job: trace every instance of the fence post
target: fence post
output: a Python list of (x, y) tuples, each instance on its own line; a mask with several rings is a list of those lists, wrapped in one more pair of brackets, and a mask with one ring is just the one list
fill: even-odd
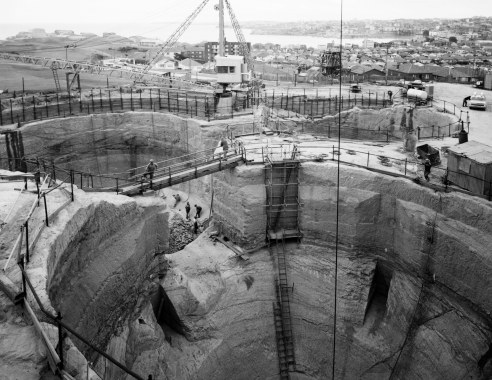
[(153, 109), (152, 94), (152, 90), (150, 87), (149, 92), (150, 104), (150, 108)]
[(45, 105), (46, 115), (47, 119), (49, 117), (48, 106), (48, 98), (46, 94), (45, 96)]
[(417, 140), (420, 140), (420, 134), (421, 128), (419, 127), (417, 127)]
[(140, 109), (144, 108), (143, 107), (142, 98), (142, 89), (140, 89), (139, 93), (139, 97)]
[(83, 174), (84, 173), (80, 172), (80, 187), (82, 190), (83, 186)]
[(167, 98), (168, 108), (168, 112), (171, 112), (170, 102), (170, 98), (169, 91), (167, 91)]
[[(14, 123), (13, 116), (12, 100), (13, 99), (9, 99), (10, 103), (10, 117), (12, 125)], [(35, 112), (34, 113), (35, 115)]]
[(48, 213), (47, 206), (46, 197), (46, 193), (43, 193), (44, 206), (45, 212), (45, 219), (46, 217), (45, 222), (47, 227), (49, 227)]
[(117, 176), (116, 181), (116, 192), (118, 195), (119, 191), (119, 179)]
[(130, 98), (131, 102), (131, 111), (134, 111), (133, 104), (133, 91), (131, 87), (130, 90), (131, 100)]
[(94, 113), (95, 108), (94, 103), (93, 91), (91, 88), (91, 96), (92, 112)]
[(25, 230), (26, 248), (26, 262), (29, 263), (29, 237), (28, 228), (29, 222), (30, 221), (26, 220), (24, 226)]
[[(36, 105), (35, 98), (33, 95), (33, 115), (34, 119), (37, 119), (36, 110)], [(11, 110), (11, 118), (13, 124), (12, 104), (12, 102), (10, 102)]]
[(335, 158), (335, 147), (336, 146), (332, 145), (332, 159), (334, 162)]
[(368, 151), (367, 156), (367, 167), (369, 167), (369, 164), (370, 154)]
[(195, 115), (197, 118), (198, 114), (198, 105), (197, 98), (195, 95)]
[(186, 114), (188, 114), (188, 93), (185, 93), (185, 102)]
[(74, 181), (74, 174), (73, 170), (70, 170), (70, 175), (71, 191), (71, 200), (73, 203), (74, 199), (73, 183)]
[(177, 114), (179, 114), (179, 94), (180, 93), (176, 92), (176, 96), (177, 110)]
[(407, 157), (405, 160), (405, 170), (404, 173), (406, 177), (407, 174)]
[(103, 106), (102, 95), (102, 90), (100, 87), (99, 91), (100, 95), (100, 107), (101, 111), (103, 110)]
[(111, 114), (113, 111), (112, 103), (111, 98), (111, 92), (109, 89), (108, 94), (109, 103), (110, 109)]
[(120, 86), (120, 102), (121, 110), (123, 110), (123, 102), (122, 93), (122, 89)]
[(22, 104), (22, 110), (23, 122), (25, 122), (25, 110), (24, 97), (21, 98)]
[(159, 111), (161, 108), (161, 96), (160, 87), (158, 90), (158, 97)]
[(60, 323), (62, 318), (60, 312), (58, 312), (57, 315), (58, 336), (58, 345), (60, 362), (59, 366), (62, 371), (64, 368), (63, 346), (63, 333), (61, 323)]

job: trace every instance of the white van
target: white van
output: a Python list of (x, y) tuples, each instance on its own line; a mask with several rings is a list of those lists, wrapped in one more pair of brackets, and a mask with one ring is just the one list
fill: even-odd
[(481, 94), (474, 93), (471, 97), (468, 103), (468, 105), (470, 109), (474, 108), (486, 110), (486, 99), (482, 92)]

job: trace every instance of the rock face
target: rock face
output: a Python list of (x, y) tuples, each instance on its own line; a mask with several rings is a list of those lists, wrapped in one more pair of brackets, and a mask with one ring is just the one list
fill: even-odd
[[(388, 137), (400, 139), (405, 136), (409, 124), (408, 107), (402, 106), (396, 106), (379, 110), (363, 109), (356, 107), (348, 111), (342, 112), (341, 137), (350, 139), (381, 140)], [(419, 108), (414, 110), (413, 121), (413, 128), (421, 128), (419, 134), (420, 138), (445, 135), (447, 136), (455, 132), (459, 131), (459, 125), (456, 123), (457, 119), (455, 116), (438, 112), (432, 108)], [(302, 123), (303, 132), (318, 134), (325, 136), (328, 132), (331, 137), (338, 137), (338, 115), (333, 116), (327, 116), (318, 121), (311, 123)]]
[[(489, 379), (492, 375), (492, 258), (489, 248), (492, 244), (492, 208), (484, 201), (454, 193), (437, 193), (405, 179), (380, 175), (343, 165), (340, 180), (340, 197), (337, 201), (337, 169), (334, 163), (303, 162), (299, 174), (301, 211), (298, 219), (304, 236), (301, 245), (288, 244), (286, 254), (296, 365), (292, 379), (329, 379), (334, 356), (336, 379), (463, 379)], [(214, 175), (212, 187), (207, 180), (194, 181), (189, 185), (194, 191), (214, 189), (214, 226), (242, 248), (260, 249), (243, 261), (219, 243), (215, 243), (205, 234), (179, 252), (165, 256), (165, 269), (153, 255), (168, 246), (168, 218), (158, 199), (144, 198), (137, 201), (121, 196), (99, 195), (87, 196), (77, 191), (76, 202), (68, 207), (41, 240), (28, 269), (45, 305), (61, 310), (64, 319), (101, 347), (143, 377), (178, 379), (275, 379), (279, 373), (273, 312), (275, 268), (273, 253), (260, 247), (265, 243), (266, 228), (264, 170), (261, 165), (246, 165)], [(194, 147), (214, 147), (220, 128), (211, 127), (205, 131), (188, 123), (155, 137), (161, 148), (180, 155), (184, 150), (183, 140)], [(124, 374), (87, 351), (98, 371), (113, 379), (125, 378)], [(72, 130), (72, 134), (82, 133), (81, 141), (99, 133), (110, 133), (110, 121), (130, 116), (100, 115), (106, 127), (98, 126), (95, 133)], [(66, 349), (78, 364), (73, 369), (81, 380), (84, 361), (70, 346)], [(114, 136), (121, 135), (121, 148), (126, 144), (124, 129), (118, 129)], [(90, 157), (90, 149), (80, 155)], [(149, 131), (149, 119), (143, 128)], [(91, 165), (102, 164), (98, 158)]]

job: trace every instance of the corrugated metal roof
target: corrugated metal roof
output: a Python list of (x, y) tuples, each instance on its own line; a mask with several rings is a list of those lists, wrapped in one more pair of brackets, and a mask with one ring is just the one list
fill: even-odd
[(469, 142), (457, 145), (449, 148), (448, 151), (460, 156), (466, 157), (478, 163), (483, 164), (488, 164), (492, 163), (492, 146), (491, 146), (474, 141), (469, 141)]

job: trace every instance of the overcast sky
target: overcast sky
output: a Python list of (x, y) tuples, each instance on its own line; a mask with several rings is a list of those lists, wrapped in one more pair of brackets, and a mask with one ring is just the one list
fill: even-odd
[[(199, 0), (145, 0), (141, 2), (134, 0), (87, 0), (81, 1), (53, 0), (2, 0), (0, 16), (0, 28), (2, 23), (31, 23), (35, 22), (46, 23), (106, 23), (129, 22), (141, 23), (170, 22), (181, 22), (203, 1)], [(453, 18), (470, 17), (478, 15), (492, 16), (492, 0), (343, 0), (344, 20), (355, 19), (433, 18)], [(239, 21), (268, 20), (279, 21), (334, 20), (340, 18), (340, 0), (229, 0), (232, 7)], [(217, 14), (212, 8), (219, 0), (210, 0), (198, 18), (196, 22), (216, 22)]]

